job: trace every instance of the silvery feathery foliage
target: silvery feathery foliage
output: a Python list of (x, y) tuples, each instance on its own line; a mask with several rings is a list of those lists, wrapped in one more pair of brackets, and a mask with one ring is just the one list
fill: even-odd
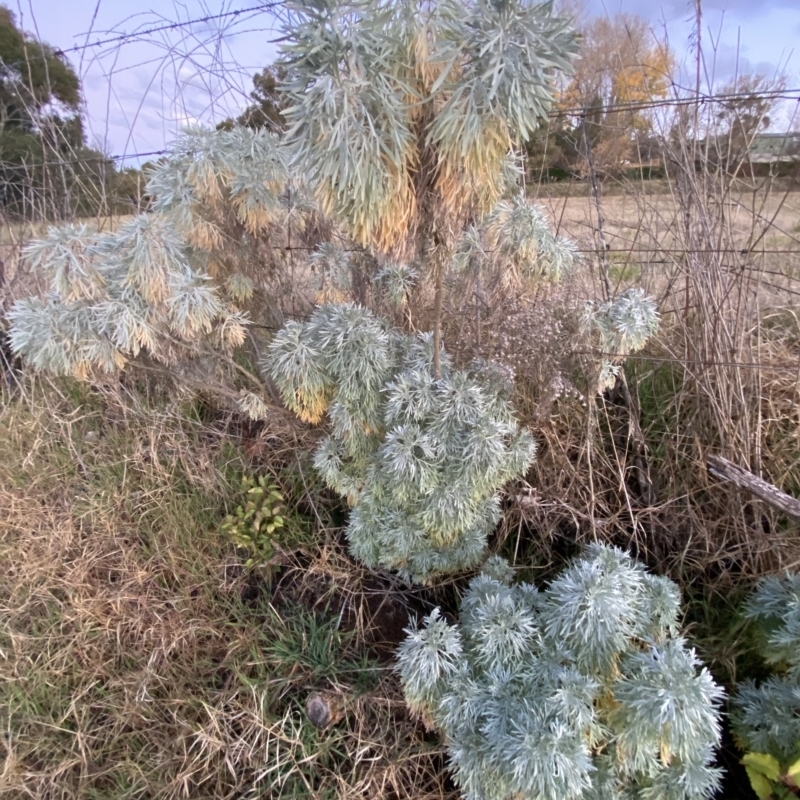
[(238, 404), (241, 411), (253, 420), (261, 420), (266, 418), (269, 413), (269, 408), (266, 404), (263, 399), (251, 392), (241, 391)]
[(409, 295), (416, 285), (419, 277), (418, 272), (407, 264), (401, 263), (390, 263), (383, 267), (376, 276), (376, 280), (384, 289), (391, 304), (396, 307), (403, 307), (407, 304)]
[(592, 333), (597, 335), (601, 351), (605, 354), (598, 381), (598, 392), (613, 386), (622, 360), (626, 355), (640, 350), (657, 331), (659, 324), (659, 315), (655, 301), (644, 293), (644, 289), (634, 288), (626, 291), (610, 301), (598, 305), (592, 304), (587, 305), (584, 316), (584, 325)]
[(771, 677), (759, 685), (749, 681), (744, 684), (733, 699), (733, 710), (732, 718), (736, 735), (745, 749), (774, 756), (780, 761), (795, 756), (800, 745), (800, 575), (787, 575), (780, 578), (771, 577), (762, 580), (746, 605), (745, 614), (766, 634), (766, 641), (763, 649), (765, 660), (784, 674)]
[(483, 557), (487, 538), (499, 520), (499, 487), (527, 469), (534, 458), (535, 444), (527, 431), (520, 431), (500, 381), (492, 379), (490, 370), (480, 366), (480, 375), (454, 369), (443, 352), (441, 378), (432, 378), (433, 347), (430, 333), (411, 338), (399, 333), (361, 307), (334, 304), (319, 309), (307, 323), (290, 322), (273, 339), (267, 365), (288, 407), (307, 421), (318, 422), (327, 411), (332, 432), (318, 447), (314, 462), (328, 485), (349, 500), (353, 510), (346, 530), (352, 553), (371, 567), (388, 567), (415, 581), (428, 581), (439, 574), (471, 567)]
[(50, 280), (51, 292), (45, 299), (29, 298), (16, 302), (10, 313), (10, 342), (15, 352), (25, 357), (37, 369), (58, 374), (87, 375), (93, 368), (112, 372), (144, 350), (160, 360), (171, 362), (171, 338), (186, 344), (216, 331), (222, 345), (234, 346), (242, 343), (246, 319), (239, 312), (229, 309), (208, 276), (193, 266), (183, 240), (168, 221), (156, 215), (139, 215), (113, 233), (99, 234), (90, 232), (85, 226), (51, 228), (44, 239), (31, 242), (25, 253), (32, 266)]
[(432, 127), (431, 136), (446, 153), (456, 156), (477, 154), (481, 152), (483, 142), (504, 128), (526, 141), (546, 116), (555, 99), (552, 78), (556, 70), (570, 72), (572, 59), (577, 55), (577, 39), (567, 19), (553, 17), (553, 2), (520, 2), (516, 0), (479, 0), (466, 5), (454, 2), (441, 5), (441, 50), (436, 57), (461, 68), (448, 74), (441, 86), (447, 101)]
[(323, 243), (312, 253), (309, 259), (309, 265), (315, 277), (316, 301), (321, 304), (343, 301), (351, 288), (353, 267), (350, 253), (343, 248), (333, 243)]
[(414, 181), (421, 163), (431, 164), (441, 199), (448, 208), (460, 207), (480, 197), (495, 202), (507, 177), (507, 156), (517, 137), (526, 138), (542, 119), (552, 103), (555, 71), (569, 69), (577, 51), (577, 39), (567, 21), (553, 16), (553, 4), (514, 0), (442, 0), (420, 3), (415, 0), (295, 0), (288, 5), (282, 61), (288, 76), (283, 87), (289, 98), (287, 143), (326, 212), (335, 213), (359, 242), (387, 249), (401, 241), (417, 211)]
[(408, 88), (403, 82), (402, 43), (389, 34), (398, 15), (389, 3), (360, 0), (344, 3), (334, 0), (288, 3), (287, 43), (283, 49), (291, 105), (283, 111), (290, 125), (286, 138), (293, 150), (295, 164), (302, 169), (309, 184), (316, 188), (325, 213), (336, 212), (351, 223), (356, 238), (366, 243), (399, 200), (408, 196), (406, 167), (413, 144), (407, 117)]
[(509, 199), (500, 201), (486, 220), (486, 232), (490, 245), (495, 251), (495, 259), (507, 269), (512, 268), (525, 277), (542, 278), (558, 281), (563, 275), (571, 270), (578, 258), (577, 245), (570, 238), (557, 236), (553, 233), (543, 208), (528, 203), (524, 196), (518, 194)]
[(517, 291), (521, 279), (557, 282), (572, 270), (580, 259), (576, 243), (569, 238), (555, 235), (543, 209), (528, 202), (522, 194), (516, 191), (498, 202), (481, 223), (467, 226), (457, 243), (451, 264), (454, 273), (467, 273), (483, 279), (497, 279), (505, 286), (513, 286)]
[(679, 591), (667, 578), (650, 575), (621, 550), (598, 544), (592, 546), (543, 591), (524, 583), (512, 586), (510, 569), (502, 559), (492, 557), (464, 595), (458, 624), (448, 624), (436, 609), (419, 627), (412, 625), (398, 655), (398, 666), (408, 706), (444, 735), (455, 779), (467, 800), (556, 800), (644, 798), (675, 800), (711, 797), (719, 783), (719, 772), (710, 765), (720, 738), (719, 707), (723, 693), (678, 633)]
[[(24, 254), (30, 266), (50, 281), (50, 292), (44, 299), (30, 298), (17, 302), (10, 313), (12, 347), (38, 369), (60, 374), (88, 375), (92, 370), (114, 371), (143, 351), (168, 364), (191, 352), (191, 344), (211, 335), (213, 344), (228, 348), (242, 344), (247, 317), (238, 308), (254, 294), (254, 279), (235, 270), (223, 274), (223, 262), (238, 263), (220, 256), (230, 242), (223, 229), (231, 214), (251, 237), (280, 216), (288, 175), (285, 157), (277, 139), (267, 132), (236, 128), (228, 132), (193, 128), (180, 137), (150, 175), (148, 186), (154, 211), (137, 216), (112, 233), (98, 233), (83, 224), (50, 229), (44, 238), (31, 242)], [(256, 408), (250, 401), (244, 410), (253, 414)]]
[(211, 130), (198, 127), (190, 127), (169, 148), (168, 156), (160, 161), (150, 172), (147, 189), (153, 200), (153, 210), (169, 219), (190, 244), (205, 250), (221, 247), (224, 235), (221, 218), (231, 209), (240, 224), (253, 236), (285, 213), (283, 196), (290, 179), (287, 163), (288, 158), (277, 136), (263, 129), (257, 130), (237, 126), (230, 130)]
[(616, 353), (630, 353), (641, 349), (650, 337), (657, 331), (659, 318), (655, 302), (644, 294), (644, 289), (629, 289), (612, 300), (599, 306), (593, 316), (594, 324), (600, 331), (604, 347)]

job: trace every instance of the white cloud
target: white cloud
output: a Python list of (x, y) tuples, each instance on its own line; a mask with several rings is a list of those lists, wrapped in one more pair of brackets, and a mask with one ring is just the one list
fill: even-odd
[[(275, 50), (267, 41), (275, 38), (275, 20), (265, 14), (225, 18), (224, 31), (219, 20), (148, 35), (143, 42), (138, 40), (67, 54), (73, 64), (81, 69), (90, 141), (102, 143), (103, 148), (114, 154), (160, 150), (189, 120), (213, 123), (240, 111), (248, 103), (253, 74), (274, 60)], [(191, 19), (255, 5), (252, 0), (219, 0), (215, 5), (199, 0), (159, 8), (159, 13), (147, 12), (130, 17), (129, 0), (103, 0), (89, 42), (126, 32), (164, 24), (169, 21)], [(64, 49), (86, 42), (85, 33), (90, 27), (97, 0), (31, 0), (36, 30), (45, 41)], [(24, 19), (25, 28), (33, 29), (32, 19)]]

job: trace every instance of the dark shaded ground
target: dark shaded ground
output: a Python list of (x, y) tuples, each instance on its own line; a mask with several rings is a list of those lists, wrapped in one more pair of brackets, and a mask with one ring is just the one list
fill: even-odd
[(716, 796), (720, 800), (755, 800), (756, 796), (750, 784), (745, 768), (740, 762), (741, 755), (735, 746), (727, 718), (723, 718), (722, 743), (717, 758), (717, 766), (721, 767), (724, 771), (721, 789)]

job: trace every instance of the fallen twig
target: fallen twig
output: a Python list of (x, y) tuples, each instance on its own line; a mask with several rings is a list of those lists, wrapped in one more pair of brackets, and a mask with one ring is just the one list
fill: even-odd
[(771, 484), (732, 462), (720, 456), (710, 456), (707, 461), (710, 474), (722, 480), (730, 482), (754, 495), (768, 504), (796, 520), (800, 520), (800, 500), (787, 494)]

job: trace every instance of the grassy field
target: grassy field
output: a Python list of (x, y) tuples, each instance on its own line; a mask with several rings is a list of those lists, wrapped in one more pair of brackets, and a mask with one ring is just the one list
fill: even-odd
[[(404, 797), (406, 786), (416, 786), (420, 797), (445, 797), (440, 748), (409, 720), (387, 656), (407, 622), (406, 599), (347, 560), (329, 511), (302, 488), (313, 476), (273, 430), (255, 435), (225, 419), (202, 420), (202, 410), (166, 404), (147, 408), (119, 394), (103, 394), (71, 384), (36, 384), (13, 397), (4, 394), (0, 416), (0, 703), (0, 797), (123, 799), (123, 798)], [(244, 471), (264, 473), (265, 463), (290, 502), (288, 516), (301, 534), (262, 569), (243, 569), (243, 557), (220, 529)], [(320, 733), (306, 722), (303, 705), (312, 690), (334, 690), (349, 697), (344, 722)]]
[[(629, 192), (602, 196), (602, 208), (605, 216), (607, 243), (613, 249), (648, 249), (653, 251), (676, 246), (681, 222), (675, 195), (666, 187), (659, 193), (634, 188)], [(755, 230), (754, 240), (764, 231), (763, 245), (768, 249), (776, 247), (800, 251), (800, 191), (794, 189), (784, 192), (748, 192), (740, 190), (725, 197), (723, 201), (732, 218), (731, 227), (743, 246), (750, 244), (747, 240)], [(531, 188), (537, 202), (544, 204), (566, 234), (582, 242), (592, 241), (596, 220), (596, 211), (586, 184), (578, 184), (563, 196), (551, 195), (544, 186), (540, 196)]]
[[(688, 247), (677, 197), (665, 186), (658, 194), (640, 186), (602, 197), (601, 208), (604, 219), (604, 241), (609, 250), (607, 257), (612, 288), (617, 291), (631, 285), (640, 285), (660, 299), (662, 307), (674, 299), (673, 283), (684, 275)], [(732, 269), (763, 269), (759, 289), (760, 298), (768, 303), (793, 304), (800, 289), (800, 192), (795, 188), (782, 192), (750, 191), (740, 190), (724, 197), (721, 208), (712, 211), (725, 234), (717, 238), (721, 260)], [(554, 222), (563, 233), (575, 239), (581, 247), (591, 252), (599, 247), (597, 208), (587, 188), (586, 184), (573, 186), (564, 196), (549, 194), (546, 186), (535, 200), (547, 208)]]

